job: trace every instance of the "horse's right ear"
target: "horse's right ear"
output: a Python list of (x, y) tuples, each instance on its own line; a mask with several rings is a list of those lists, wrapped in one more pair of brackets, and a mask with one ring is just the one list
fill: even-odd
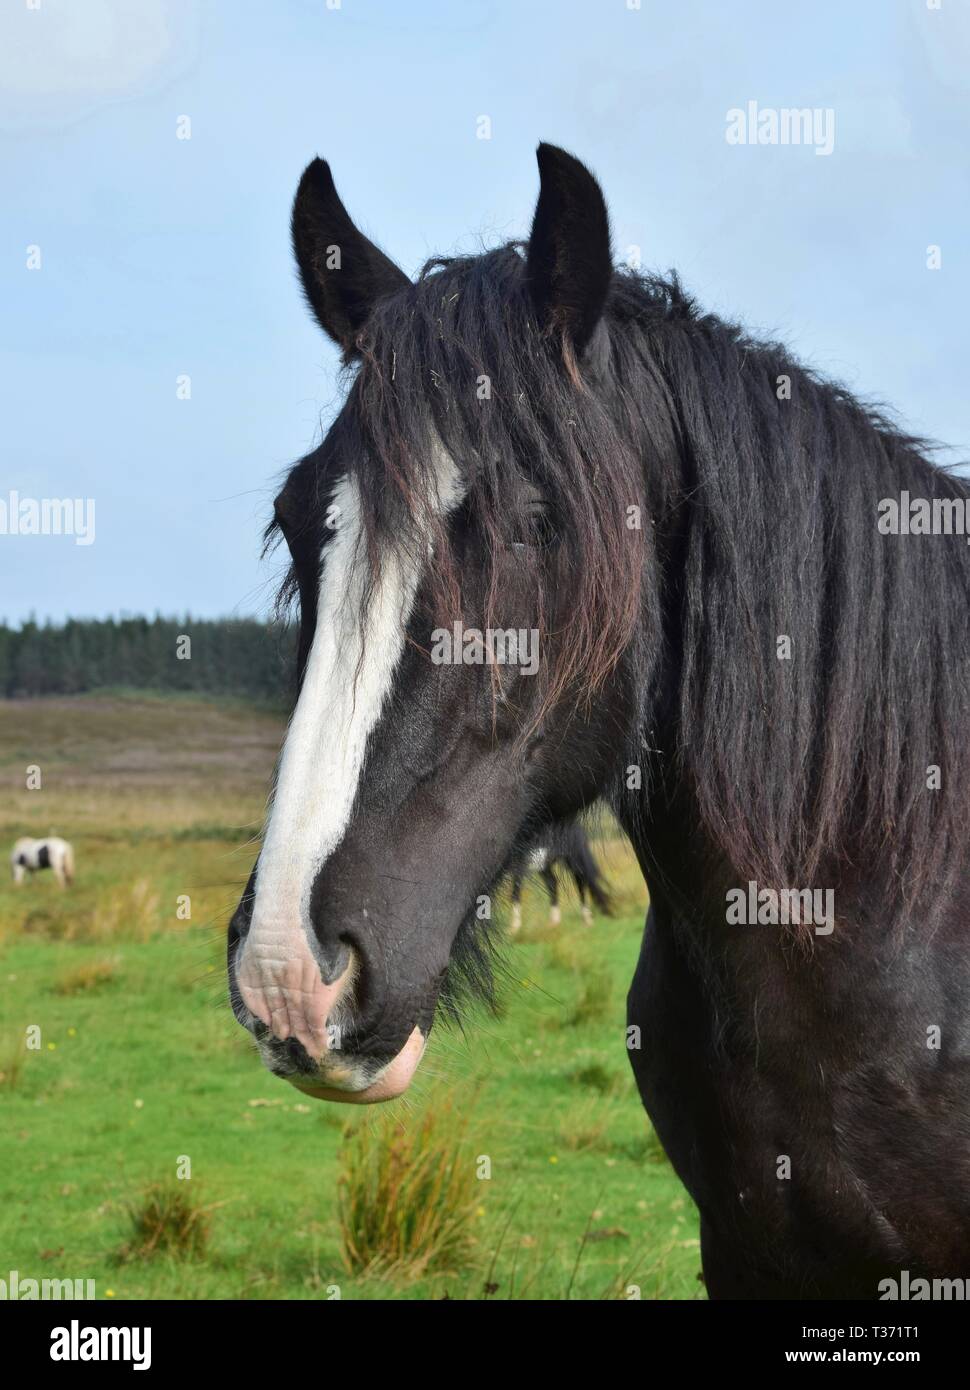
[(411, 283), (403, 272), (357, 229), (338, 196), (328, 163), (318, 158), (313, 160), (303, 173), (294, 202), (291, 227), (294, 251), (305, 295), (322, 328), (350, 357), (355, 353), (357, 337), (378, 301)]

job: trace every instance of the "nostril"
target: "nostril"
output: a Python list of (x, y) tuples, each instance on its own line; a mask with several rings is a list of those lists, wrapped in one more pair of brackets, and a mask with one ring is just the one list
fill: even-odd
[(344, 941), (321, 941), (317, 935), (314, 942), (314, 955), (319, 966), (322, 980), (327, 985), (334, 985), (346, 972), (351, 962), (351, 949)]
[(245, 938), (249, 931), (251, 923), (251, 913), (248, 907), (239, 905), (230, 920), (227, 937), (229, 947), (237, 946)]
[(252, 920), (256, 886), (256, 867), (255, 865), (248, 879), (246, 888), (239, 901), (230, 921), (228, 931), (228, 941), (230, 948), (236, 946), (249, 932)]

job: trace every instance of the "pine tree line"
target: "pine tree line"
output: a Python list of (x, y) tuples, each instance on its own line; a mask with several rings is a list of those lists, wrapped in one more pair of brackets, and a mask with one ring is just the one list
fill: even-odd
[(61, 626), (29, 620), (16, 629), (0, 622), (0, 695), (7, 697), (72, 694), (108, 688), (125, 688), (204, 693), (270, 700), (284, 699), (292, 690), (296, 634), (281, 625), (248, 619), (177, 619), (158, 616), (97, 620), (69, 620)]

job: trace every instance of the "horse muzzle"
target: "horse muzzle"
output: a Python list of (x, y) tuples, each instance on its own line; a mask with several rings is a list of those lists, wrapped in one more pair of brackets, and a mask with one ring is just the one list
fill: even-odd
[(396, 1098), (409, 1087), (428, 1038), (419, 1026), (389, 1025), (385, 1017), (369, 1024), (355, 1009), (355, 988), (363, 972), (359, 954), (350, 947), (327, 959), (312, 950), (302, 929), (262, 922), (258, 934), (250, 930), (249, 914), (240, 907), (230, 926), (228, 945), (229, 995), (236, 1020), (255, 1038), (262, 1061), (270, 1071), (315, 1098), (345, 1103), (368, 1104)]

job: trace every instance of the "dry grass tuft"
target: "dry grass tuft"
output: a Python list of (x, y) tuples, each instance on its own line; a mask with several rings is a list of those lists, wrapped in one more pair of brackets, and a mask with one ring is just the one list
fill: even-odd
[(403, 1123), (396, 1118), (356, 1129), (346, 1146), (339, 1186), (339, 1216), (343, 1256), (349, 1272), (392, 1273), (412, 1276), (461, 1268), (469, 1263), (474, 1249), (472, 1226), (480, 1196), (473, 1158), (464, 1142), (466, 1125), (451, 1102), (439, 1103)]
[(121, 1248), (120, 1257), (124, 1260), (149, 1259), (164, 1253), (182, 1259), (203, 1257), (207, 1249), (211, 1227), (209, 1209), (203, 1206), (190, 1194), (187, 1182), (154, 1184), (145, 1189), (138, 1201), (128, 1204), (128, 1213), (132, 1228), (132, 1239)]
[(84, 962), (62, 973), (51, 987), (54, 993), (67, 996), (94, 992), (117, 981), (119, 961), (116, 957), (103, 959)]
[(25, 1039), (22, 1035), (14, 1042), (6, 1044), (0, 1054), (0, 1089), (10, 1091), (16, 1090), (22, 1078), (23, 1071), (27, 1058), (27, 1052)]
[(138, 941), (148, 941), (162, 929), (159, 914), (160, 897), (146, 878), (140, 878), (130, 885), (124, 885), (107, 894), (100, 895), (85, 934), (88, 940), (110, 940), (118, 937)]

